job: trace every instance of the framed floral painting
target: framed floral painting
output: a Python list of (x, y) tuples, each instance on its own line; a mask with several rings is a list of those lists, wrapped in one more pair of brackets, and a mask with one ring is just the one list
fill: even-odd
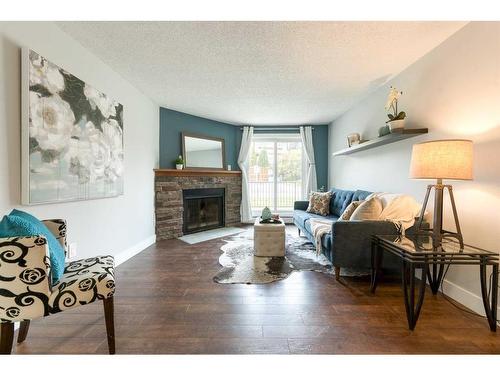
[(124, 153), (123, 148), (123, 106), (109, 97), (34, 51), (27, 49), (22, 50), (22, 171), (22, 196), (23, 204), (37, 204), (113, 197), (123, 194)]

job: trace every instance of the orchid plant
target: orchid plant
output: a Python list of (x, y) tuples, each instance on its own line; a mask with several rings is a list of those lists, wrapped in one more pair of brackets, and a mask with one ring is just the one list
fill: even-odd
[(402, 120), (406, 117), (406, 113), (404, 111), (398, 112), (398, 98), (404, 93), (399, 91), (395, 88), (391, 86), (387, 101), (385, 108), (387, 111), (391, 111), (394, 113), (388, 113), (389, 120), (385, 122), (387, 123), (398, 120)]

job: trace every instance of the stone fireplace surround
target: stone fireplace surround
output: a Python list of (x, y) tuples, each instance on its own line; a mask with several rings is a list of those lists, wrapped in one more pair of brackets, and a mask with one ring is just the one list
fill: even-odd
[(155, 224), (157, 240), (176, 238), (182, 236), (183, 220), (183, 199), (182, 190), (186, 189), (207, 188), (225, 188), (225, 225), (228, 226), (241, 223), (240, 211), (241, 197), (241, 186), (242, 184), (240, 171), (210, 170), (186, 170), (164, 169), (155, 169), (155, 214), (156, 224)]

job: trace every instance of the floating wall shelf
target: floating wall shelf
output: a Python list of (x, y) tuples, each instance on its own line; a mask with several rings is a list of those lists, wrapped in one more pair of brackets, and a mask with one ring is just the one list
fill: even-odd
[(417, 136), (428, 133), (428, 128), (416, 128), (414, 129), (396, 129), (393, 133), (364, 142), (354, 146), (337, 151), (332, 154), (334, 156), (346, 155), (358, 152), (388, 144), (403, 140), (409, 138)]

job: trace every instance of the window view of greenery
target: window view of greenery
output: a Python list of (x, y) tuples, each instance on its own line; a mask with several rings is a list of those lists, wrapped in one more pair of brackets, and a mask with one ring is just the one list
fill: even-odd
[(278, 141), (274, 142), (268, 141), (254, 141), (250, 152), (249, 169), (249, 175), (250, 195), (252, 207), (257, 215), (266, 205), (274, 212), (282, 212), (293, 211), (293, 202), (302, 198), (302, 145), (300, 141)]

